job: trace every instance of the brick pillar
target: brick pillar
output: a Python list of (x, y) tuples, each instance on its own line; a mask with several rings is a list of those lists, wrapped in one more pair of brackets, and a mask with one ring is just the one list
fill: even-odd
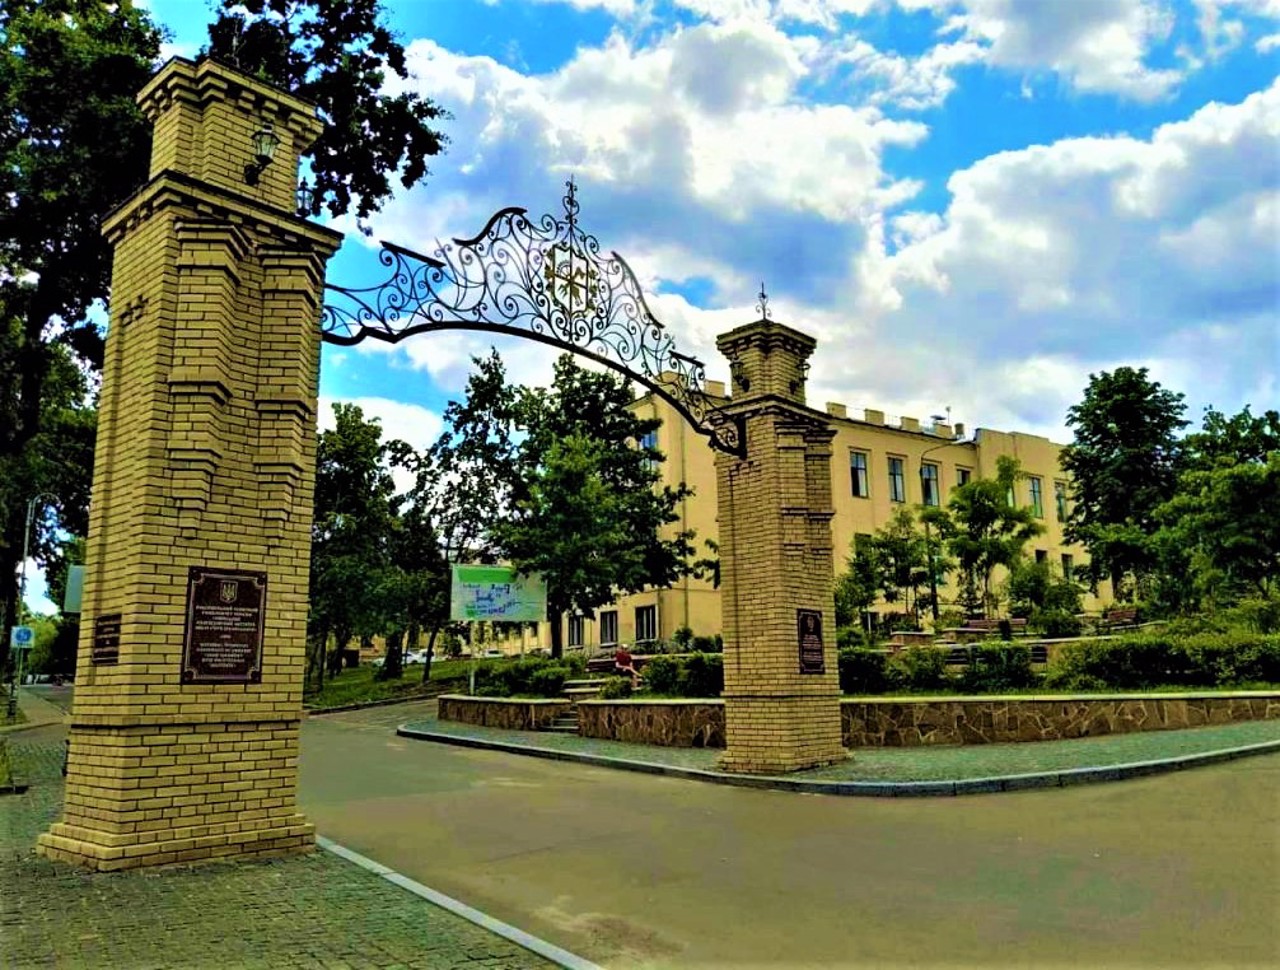
[(725, 642), (725, 701), (727, 748), (720, 764), (727, 770), (756, 773), (789, 772), (847, 758), (841, 739), (834, 623), (830, 464), (833, 431), (824, 415), (804, 406), (804, 379), (814, 339), (766, 318), (719, 336), (717, 346), (732, 362), (733, 394), (726, 411), (745, 418), (746, 458), (716, 453), (723, 635)]
[[(298, 155), (322, 130), (310, 105), (218, 64), (174, 59), (139, 94), (139, 103), (155, 127), (150, 181), (106, 221), (104, 231), (115, 247), (112, 300), (99, 418), (82, 625), (63, 817), (37, 842), (40, 854), (98, 869), (119, 869), (201, 859), (285, 854), (311, 849), (315, 833), (295, 806), (307, 594), (320, 334), (317, 323), (325, 266), (342, 237), (293, 215)], [(282, 139), (274, 159), (251, 186), (246, 180), (252, 133), (266, 121)]]

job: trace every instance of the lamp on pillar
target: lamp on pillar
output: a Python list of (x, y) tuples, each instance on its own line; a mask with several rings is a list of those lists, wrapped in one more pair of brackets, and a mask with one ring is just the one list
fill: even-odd
[(280, 137), (275, 133), (273, 125), (269, 122), (263, 122), (257, 130), (251, 136), (253, 151), (253, 161), (246, 165), (244, 171), (245, 182), (250, 185), (256, 185), (263, 170), (270, 164), (281, 141)]

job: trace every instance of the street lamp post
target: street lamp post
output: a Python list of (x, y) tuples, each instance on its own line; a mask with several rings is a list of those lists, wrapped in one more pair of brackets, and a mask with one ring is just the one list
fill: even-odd
[[(25, 610), (25, 591), (26, 565), (30, 552), (30, 539), (37, 506), (42, 499), (56, 500), (56, 496), (46, 493), (40, 493), (30, 499), (27, 505), (24, 525), (22, 558), (20, 568), (17, 607), (15, 613), (18, 627), (23, 625)], [(11, 708), (16, 702), (17, 688), (21, 681), (22, 652), (20, 651), (17, 660), (10, 698)]]
[[(932, 539), (930, 523), (927, 517), (923, 517), (929, 560), (929, 577), (931, 600), (931, 612), (934, 623), (934, 631), (936, 636), (939, 617), (937, 571), (936, 558)], [(921, 455), (919, 473), (920, 478), (922, 505), (926, 502), (924, 473), (925, 465), (924, 459), (930, 454), (958, 442), (947, 441), (926, 449)], [(940, 476), (937, 480), (938, 490), (936, 497), (939, 507), (941, 502), (941, 481)]]

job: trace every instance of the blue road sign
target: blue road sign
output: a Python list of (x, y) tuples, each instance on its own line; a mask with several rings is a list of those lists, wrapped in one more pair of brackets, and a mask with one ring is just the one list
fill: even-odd
[(28, 649), (34, 644), (34, 629), (29, 626), (14, 626), (11, 631), (11, 647), (18, 649)]

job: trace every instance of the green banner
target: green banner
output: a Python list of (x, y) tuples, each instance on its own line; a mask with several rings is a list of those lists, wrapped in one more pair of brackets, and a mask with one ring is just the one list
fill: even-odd
[(529, 622), (545, 620), (547, 595), (544, 581), (539, 575), (519, 576), (512, 567), (467, 565), (455, 564), (452, 568), (450, 619), (464, 621), (512, 621)]

